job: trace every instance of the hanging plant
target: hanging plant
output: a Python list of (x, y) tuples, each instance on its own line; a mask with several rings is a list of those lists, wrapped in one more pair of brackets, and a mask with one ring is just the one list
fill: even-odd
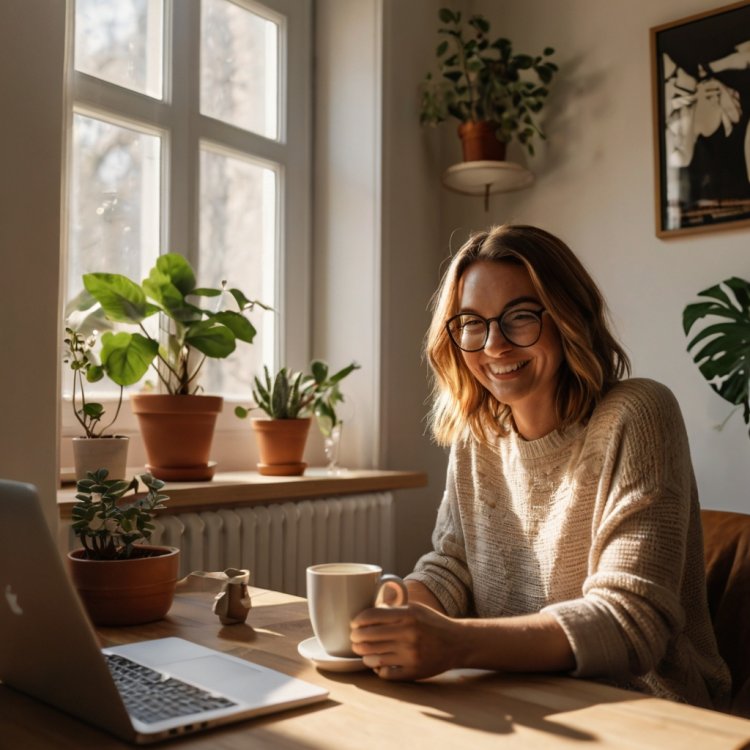
[(688, 336), (697, 322), (705, 320), (706, 324), (688, 343), (687, 350), (693, 357), (701, 373), (715, 392), (730, 403), (742, 407), (745, 424), (750, 424), (750, 283), (737, 277), (732, 277), (699, 293), (698, 296), (707, 300), (690, 304), (683, 310), (683, 329)]

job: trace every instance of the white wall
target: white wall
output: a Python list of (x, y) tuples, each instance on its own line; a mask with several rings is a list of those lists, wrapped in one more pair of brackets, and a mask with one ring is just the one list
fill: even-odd
[(392, 313), (383, 317), (382, 419), (383, 465), (428, 470), (431, 486), (422, 493), (402, 493), (399, 505), (398, 561), (403, 571), (425, 549), (441, 493), (445, 460), (424, 435), (424, 370), (413, 357), (427, 322), (424, 305), (439, 276), (438, 267), (472, 230), (507, 221), (535, 223), (564, 238), (588, 266), (608, 300), (616, 330), (632, 358), (635, 375), (660, 379), (676, 393), (685, 416), (703, 506), (748, 511), (749, 436), (738, 412), (720, 433), (713, 429), (731, 412), (731, 406), (711, 391), (686, 351), (681, 325), (681, 311), (701, 290), (734, 274), (750, 280), (749, 230), (728, 230), (666, 241), (655, 237), (649, 28), (708, 9), (702, 0), (619, 1), (615, 0), (469, 0), (450, 3), (451, 7), (487, 15), (496, 34), (510, 36), (518, 50), (535, 53), (550, 45), (557, 49), (556, 59), (561, 69), (544, 115), (548, 141), (537, 146), (537, 156), (531, 160), (515, 146), (508, 156), (528, 165), (537, 175), (536, 185), (524, 191), (492, 197), (486, 214), (481, 199), (462, 196), (438, 187), (441, 171), (461, 158), (454, 122), (433, 131), (418, 128), (417, 86), (424, 73), (434, 66), (438, 7), (447, 3), (430, 0), (384, 0), (383, 75), (383, 306)]
[(655, 236), (649, 28), (722, 5), (693, 0), (630, 0), (623, 2), (592, 0), (510, 0), (501, 4), (487, 0), (471, 3), (473, 10), (487, 15), (495, 31), (509, 36), (519, 50), (535, 53), (549, 45), (555, 47), (560, 70), (544, 121), (549, 140), (528, 163), (537, 176), (536, 185), (522, 192), (492, 197), (489, 215), (483, 212), (481, 202), (459, 196), (451, 197), (442, 227), (444, 236), (457, 227), (477, 227), (492, 222), (516, 221), (537, 224), (562, 237), (577, 252), (599, 283), (609, 303), (616, 328), (632, 359), (635, 375), (651, 377), (668, 385), (678, 397), (685, 417), (703, 507), (750, 511), (750, 441), (739, 411), (720, 433), (713, 429), (731, 412), (731, 405), (712, 392), (687, 353), (681, 325), (682, 309), (702, 290), (734, 274), (750, 280), (749, 229), (721, 231), (662, 241)]
[(313, 212), (314, 220), (313, 265), (312, 356), (324, 358), (336, 370), (355, 359), (362, 367), (341, 384), (347, 400), (339, 412), (343, 422), (341, 461), (342, 466), (376, 467), (379, 451), (378, 433), (380, 376), (378, 364), (380, 349), (380, 127), (381, 3), (377, 0), (322, 0), (315, 5), (315, 122)]
[(0, 124), (0, 234), (0, 295), (4, 316), (0, 336), (3, 366), (0, 378), (0, 477), (30, 482), (38, 485), (50, 526), (56, 527), (58, 388), (58, 305), (60, 269), (60, 219), (63, 106), (63, 68), (66, 1), (62, 0), (4, 0), (0, 5), (0, 97), (4, 105)]

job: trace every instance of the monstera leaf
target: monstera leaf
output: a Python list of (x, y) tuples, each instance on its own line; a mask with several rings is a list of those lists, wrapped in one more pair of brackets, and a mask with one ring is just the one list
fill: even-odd
[(705, 321), (705, 326), (688, 342), (687, 349), (698, 366), (700, 371), (713, 390), (723, 398), (733, 404), (742, 406), (745, 424), (750, 424), (750, 398), (748, 390), (750, 379), (750, 283), (737, 277), (733, 277), (701, 292), (698, 296), (707, 300), (687, 305), (683, 312), (683, 328), (687, 336), (698, 321)]

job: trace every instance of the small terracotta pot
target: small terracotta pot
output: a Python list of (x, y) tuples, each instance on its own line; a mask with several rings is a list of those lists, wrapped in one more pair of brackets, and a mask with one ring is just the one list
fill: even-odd
[(76, 437), (72, 439), (76, 479), (85, 479), (88, 473), (104, 468), (108, 470), (108, 480), (126, 479), (127, 460), (129, 441), (129, 437), (116, 435), (96, 438)]
[(215, 471), (215, 463), (209, 461), (216, 420), (223, 407), (223, 398), (214, 396), (194, 395), (134, 394), (130, 399), (133, 412), (137, 415), (147, 454), (147, 469), (158, 478), (168, 481), (196, 481), (212, 479)]
[(285, 419), (269, 419), (257, 418), (251, 420), (258, 444), (260, 461), (257, 465), (260, 475), (285, 476), (302, 475), (307, 465), (302, 459), (312, 418)]
[(498, 140), (495, 134), (497, 127), (494, 123), (486, 121), (468, 121), (459, 125), (458, 133), (462, 143), (464, 161), (479, 161), (484, 160), (505, 161), (507, 143)]
[(88, 560), (82, 557), (84, 551), (81, 547), (67, 554), (68, 568), (74, 585), (93, 624), (105, 626), (136, 625), (158, 620), (164, 617), (171, 606), (178, 578), (180, 553), (178, 548), (146, 545), (137, 545), (138, 549), (158, 553), (153, 555), (120, 560)]

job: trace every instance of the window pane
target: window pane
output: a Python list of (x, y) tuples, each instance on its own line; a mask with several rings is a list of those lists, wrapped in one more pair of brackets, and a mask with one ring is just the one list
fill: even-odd
[[(276, 239), (276, 172), (269, 167), (202, 145), (200, 161), (200, 263), (199, 281), (201, 285), (217, 287), (226, 279), (229, 287), (239, 288), (250, 298), (274, 307), (274, 267)], [(252, 345), (241, 342), (228, 360), (205, 362), (203, 384), (207, 393), (250, 398), (252, 376), (259, 372), (263, 362), (273, 363), (276, 313), (258, 308), (249, 316), (258, 333)], [(233, 309), (231, 296), (219, 303)]]
[(156, 98), (163, 98), (162, 72), (163, 68), (163, 0), (75, 0), (75, 68), (90, 75)]
[(278, 139), (278, 49), (279, 25), (228, 0), (203, 0), (201, 22), (201, 83), (200, 106), (202, 113), (214, 118), (273, 139)]
[(74, 115), (73, 128), (67, 294), (69, 300), (83, 289), (81, 274), (92, 271), (105, 271), (125, 274), (140, 280), (153, 264), (159, 252), (160, 236), (160, 174), (161, 140), (158, 135), (145, 133), (78, 113)]

